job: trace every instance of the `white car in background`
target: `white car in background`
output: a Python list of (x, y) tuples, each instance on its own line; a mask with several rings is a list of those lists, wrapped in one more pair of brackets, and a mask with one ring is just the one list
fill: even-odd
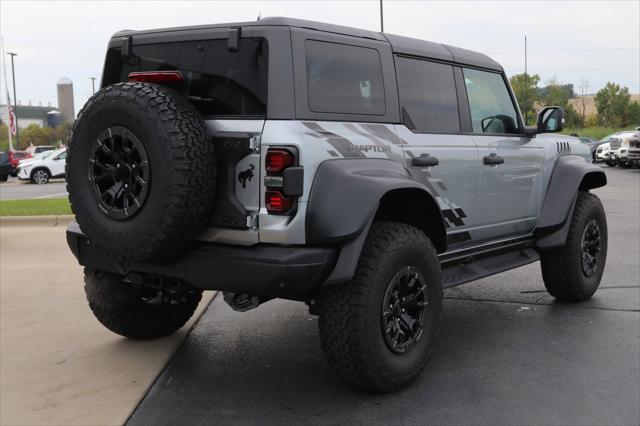
[(29, 180), (33, 183), (38, 184), (47, 184), (51, 178), (61, 178), (65, 177), (66, 152), (66, 148), (48, 152), (43, 157), (35, 158), (30, 161), (19, 164), (16, 172), (19, 179), (24, 180)]
[(47, 157), (52, 154), (53, 150), (49, 151), (47, 151), (35, 154), (31, 157), (23, 159), (19, 161), (17, 167), (24, 166), (31, 163), (32, 162), (41, 160)]
[(603, 162), (609, 164), (611, 161), (610, 144), (608, 142), (600, 144), (597, 148), (596, 153), (596, 162)]
[(634, 161), (629, 158), (629, 152), (632, 140), (635, 149), (635, 141), (640, 139), (640, 132), (636, 130), (637, 131), (629, 131), (621, 132), (613, 136), (610, 140), (611, 159), (619, 166), (624, 167), (628, 167), (632, 165)]

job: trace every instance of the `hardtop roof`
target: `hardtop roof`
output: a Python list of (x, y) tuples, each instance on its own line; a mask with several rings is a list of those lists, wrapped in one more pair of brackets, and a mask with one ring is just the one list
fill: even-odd
[(138, 31), (130, 30), (123, 30), (116, 33), (113, 37), (120, 37), (132, 35), (201, 30), (220, 28), (228, 28), (271, 26), (283, 26), (310, 29), (320, 31), (369, 39), (389, 42), (394, 53), (423, 57), (446, 61), (464, 65), (470, 65), (502, 72), (503, 69), (500, 64), (489, 57), (481, 53), (444, 44), (436, 43), (413, 38), (344, 26), (325, 23), (285, 17), (269, 17), (256, 21), (179, 27)]

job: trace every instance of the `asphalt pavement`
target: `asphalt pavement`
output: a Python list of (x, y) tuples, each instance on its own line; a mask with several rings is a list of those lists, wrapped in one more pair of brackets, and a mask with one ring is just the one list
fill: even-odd
[(381, 395), (353, 390), (333, 375), (324, 362), (317, 333), (317, 318), (308, 313), (305, 304), (276, 300), (247, 313), (234, 312), (217, 296), (129, 420), (129, 425), (164, 424), (506, 424), (640, 424), (640, 170), (606, 169), (610, 185), (595, 191), (604, 202), (609, 224), (609, 255), (601, 287), (591, 301), (578, 304), (559, 303), (546, 293), (537, 263), (446, 291), (443, 326), (437, 348), (424, 373), (409, 387), (395, 394)]
[(34, 199), (43, 198), (61, 198), (67, 196), (66, 183), (64, 179), (55, 179), (44, 185), (37, 185), (11, 177), (9, 177), (8, 181), (0, 183), (0, 200)]

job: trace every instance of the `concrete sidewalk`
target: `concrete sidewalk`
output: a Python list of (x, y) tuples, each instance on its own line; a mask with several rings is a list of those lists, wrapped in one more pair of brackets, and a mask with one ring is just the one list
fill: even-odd
[(66, 247), (65, 226), (53, 227), (1, 227), (0, 233), (0, 423), (4, 425), (13, 424), (64, 425), (111, 424), (123, 424), (182, 341), (211, 298), (212, 293), (207, 293), (190, 323), (173, 336), (149, 342), (130, 341), (108, 331), (94, 318), (84, 297), (82, 269)]

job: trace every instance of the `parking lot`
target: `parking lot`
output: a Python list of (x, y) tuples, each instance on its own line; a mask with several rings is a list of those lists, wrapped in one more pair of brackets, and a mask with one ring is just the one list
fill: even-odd
[(29, 182), (21, 181), (17, 178), (9, 177), (8, 181), (0, 184), (0, 200), (32, 199), (47, 198), (59, 198), (67, 196), (66, 183), (64, 179), (55, 179), (44, 185), (36, 185)]
[(83, 298), (81, 269), (66, 249), (63, 228), (25, 230), (18, 228), (2, 229), (1, 271), (2, 309), (2, 424), (21, 418), (21, 423), (58, 424), (116, 423), (124, 421), (133, 410), (128, 424), (465, 424), (640, 424), (640, 171), (605, 167), (610, 184), (595, 191), (603, 200), (609, 225), (609, 258), (600, 288), (592, 300), (579, 304), (558, 303), (545, 292), (538, 263), (446, 291), (444, 321), (438, 346), (424, 373), (408, 388), (388, 396), (354, 391), (333, 375), (323, 361), (317, 330), (317, 321), (300, 302), (272, 301), (244, 314), (233, 312), (219, 296), (210, 303), (192, 331), (155, 342), (129, 342), (103, 330), (91, 316)]

